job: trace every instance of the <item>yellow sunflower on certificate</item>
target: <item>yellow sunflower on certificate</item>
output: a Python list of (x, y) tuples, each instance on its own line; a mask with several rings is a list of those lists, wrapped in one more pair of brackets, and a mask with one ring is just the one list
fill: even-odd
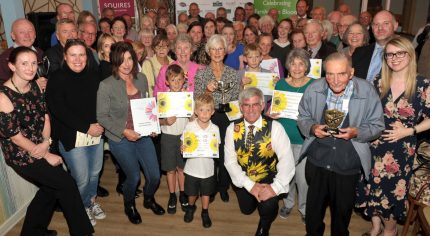
[(213, 153), (218, 153), (218, 139), (216, 138), (216, 134), (214, 138), (213, 136), (210, 142), (210, 149), (211, 149)]
[(159, 113), (166, 113), (170, 108), (170, 104), (169, 97), (164, 93), (159, 93), (158, 96), (158, 109)]
[(245, 76), (249, 78), (252, 81), (246, 86), (249, 87), (256, 87), (258, 85), (258, 81), (256, 75), (257, 74), (251, 73), (246, 73)]
[(191, 98), (187, 98), (184, 104), (184, 107), (186, 110), (191, 112), (193, 107), (193, 100)]
[(314, 66), (312, 69), (311, 74), (314, 75), (320, 75), (321, 73), (321, 66)]
[(274, 113), (278, 113), (284, 110), (287, 106), (287, 99), (285, 94), (281, 92), (277, 91), (275, 91), (274, 94), (272, 101), (272, 106), (271, 111)]
[(231, 117), (235, 117), (239, 114), (237, 113), (240, 113), (240, 109), (235, 103), (231, 102), (230, 101), (229, 105), (231, 109), (231, 111), (226, 113), (229, 114), (227, 115)]
[(198, 140), (195, 134), (191, 132), (185, 132), (184, 135), (184, 143), (183, 141), (184, 147), (184, 153), (190, 153), (194, 152), (197, 149), (198, 145)]

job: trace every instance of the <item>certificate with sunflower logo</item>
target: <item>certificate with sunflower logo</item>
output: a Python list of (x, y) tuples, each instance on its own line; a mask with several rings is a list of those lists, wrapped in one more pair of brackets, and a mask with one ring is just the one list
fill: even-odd
[(130, 104), (133, 121), (134, 131), (138, 133), (142, 136), (148, 136), (152, 133), (156, 133), (158, 134), (161, 132), (160, 127), (158, 114), (158, 110), (156, 104), (155, 97), (150, 98), (134, 99), (130, 100)]
[(298, 109), (300, 101), (303, 95), (302, 93), (291, 92), (276, 90), (273, 91), (271, 110), (271, 114), (277, 113), (282, 118), (287, 118), (297, 120), (298, 114)]
[(171, 116), (182, 117), (191, 117), (193, 113), (194, 103), (193, 96), (193, 92), (158, 92), (157, 95), (158, 103), (157, 101), (159, 116), (160, 118), (173, 117)]
[(275, 73), (254, 72), (253, 72), (245, 72), (245, 77), (248, 77), (251, 81), (252, 82), (244, 86), (247, 87), (256, 87), (260, 89), (263, 93), (264, 95), (268, 95), (271, 96), (273, 92), (275, 85), (275, 79), (278, 75)]
[(237, 120), (235, 119), (240, 119), (242, 117), (242, 113), (241, 113), (239, 105), (239, 101), (238, 100), (234, 101), (229, 102), (229, 106), (231, 109), (231, 111), (225, 113), (230, 121)]
[(311, 78), (317, 79), (321, 78), (322, 66), (322, 59), (310, 59), (310, 63), (311, 65), (309, 73), (307, 76)]
[(183, 158), (195, 158), (199, 157), (210, 158), (219, 158), (219, 139), (215, 133), (201, 131), (197, 132), (188, 131), (183, 133), (182, 139), (184, 148), (183, 149)]

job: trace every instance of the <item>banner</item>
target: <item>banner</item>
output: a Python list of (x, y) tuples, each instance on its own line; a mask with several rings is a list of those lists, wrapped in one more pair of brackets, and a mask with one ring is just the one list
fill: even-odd
[(218, 7), (223, 7), (226, 9), (227, 13), (227, 17), (229, 20), (233, 20), (235, 8), (239, 6), (244, 7), (246, 2), (254, 2), (251, 0), (215, 0), (217, 1), (209, 0), (202, 0), (198, 1), (194, 0), (177, 0), (176, 3), (176, 15), (177, 17), (180, 13), (185, 12), (189, 15), (188, 11), (189, 7), (190, 4), (194, 2), (198, 4), (200, 11), (200, 12), (199, 16), (204, 17), (207, 12), (211, 12), (215, 14), (216, 16), (216, 11)]
[(122, 1), (114, 0), (99, 0), (99, 10), (100, 14), (103, 9), (108, 7), (113, 8), (115, 12), (115, 16), (120, 16), (124, 14), (127, 14), (134, 18), (135, 14), (135, 7), (134, 0), (120, 0)]
[(259, 14), (261, 16), (267, 15), (268, 10), (272, 8), (274, 8), (278, 9), (279, 13), (278, 21), (282, 19), (288, 18), (289, 16), (297, 14), (296, 13), (296, 6), (297, 0), (257, 0), (259, 1), (254, 1), (255, 13)]

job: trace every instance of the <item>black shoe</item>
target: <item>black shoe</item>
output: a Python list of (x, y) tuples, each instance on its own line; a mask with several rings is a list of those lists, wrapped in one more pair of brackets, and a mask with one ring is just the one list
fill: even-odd
[(169, 199), (167, 208), (167, 212), (170, 214), (175, 214), (176, 212), (177, 199), (175, 193), (171, 193)]
[(207, 212), (202, 212), (201, 214), (202, 220), (202, 224), (204, 228), (208, 228), (211, 227), (212, 223), (211, 218), (210, 220), (209, 213)]
[(105, 197), (109, 196), (109, 194), (108, 190), (99, 185), (97, 188), (97, 196), (100, 197)]
[(144, 207), (147, 209), (151, 209), (155, 215), (161, 215), (165, 214), (165, 211), (160, 205), (156, 203), (154, 198), (152, 197), (145, 197), (144, 200)]
[(181, 192), (180, 197), (179, 195), (179, 199), (181, 206), (182, 211), (186, 212), (185, 211), (189, 204), (188, 201), (188, 197), (184, 194), (186, 193)]
[(190, 205), (186, 207), (184, 218), (184, 222), (189, 223), (193, 221), (194, 213), (196, 210), (196, 206), (194, 205), (192, 206)]
[(225, 191), (221, 192), (220, 191), (220, 196), (222, 201), (225, 202), (229, 202), (229, 195), (227, 191), (223, 192)]
[(138, 224), (142, 223), (142, 221), (141, 217), (136, 208), (134, 203), (130, 204), (126, 204), (125, 207), (125, 213), (127, 216), (130, 222), (134, 224)]
[(269, 234), (269, 227), (265, 227), (261, 224), (261, 220), (258, 225), (257, 232), (256, 230), (255, 236), (268, 236)]
[(48, 230), (50, 229), (46, 230), (45, 236), (57, 236), (57, 231), (55, 230)]

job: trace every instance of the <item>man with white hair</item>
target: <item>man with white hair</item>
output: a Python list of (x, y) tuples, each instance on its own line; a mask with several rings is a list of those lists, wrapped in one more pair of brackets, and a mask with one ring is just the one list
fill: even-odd
[(262, 92), (258, 88), (250, 87), (240, 92), (239, 97), (239, 101), (240, 109), (243, 114), (243, 118), (235, 121), (230, 124), (226, 131), (224, 153), (225, 151), (225, 166), (235, 186), (235, 191), (239, 204), (240, 209), (243, 214), (250, 215), (257, 209), (260, 218), (255, 236), (268, 236), (272, 222), (276, 219), (278, 211), (278, 195), (289, 193), (289, 184), (295, 173), (295, 166), (290, 141), (283, 127), (279, 122), (265, 118), (261, 114), (264, 109), (264, 97)]

